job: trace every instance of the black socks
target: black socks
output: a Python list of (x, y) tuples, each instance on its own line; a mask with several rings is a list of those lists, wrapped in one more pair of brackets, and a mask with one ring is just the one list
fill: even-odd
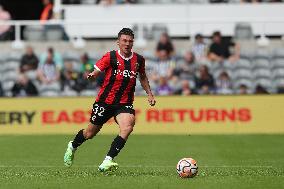
[(79, 131), (75, 137), (72, 143), (73, 148), (75, 148), (79, 147), (82, 143), (86, 141), (86, 140), (83, 134), (83, 129)]
[(110, 149), (107, 155), (108, 156), (110, 156), (112, 158), (116, 157), (120, 151), (124, 146), (126, 142), (122, 137), (118, 135), (113, 141), (111, 145)]

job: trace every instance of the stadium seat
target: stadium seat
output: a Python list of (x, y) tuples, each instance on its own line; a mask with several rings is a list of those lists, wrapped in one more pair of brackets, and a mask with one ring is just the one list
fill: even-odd
[(245, 59), (251, 60), (254, 56), (255, 54), (254, 50), (251, 49), (241, 48), (240, 53), (240, 58)]
[(14, 80), (6, 79), (4, 81), (3, 79), (2, 86), (2, 87), (5, 92), (5, 93), (9, 91), (11, 91), (12, 88), (15, 82)]
[(44, 93), (48, 91), (53, 91), (58, 93), (60, 90), (60, 84), (57, 82), (53, 82), (55, 83), (47, 84), (41, 84), (39, 88), (40, 93)]
[(77, 96), (78, 94), (76, 91), (72, 90), (66, 90), (60, 93), (62, 94), (59, 95), (64, 96)]
[(270, 69), (260, 68), (256, 69), (254, 69), (252, 73), (254, 79), (265, 78), (270, 79), (271, 77), (271, 73)]
[(237, 81), (233, 83), (233, 85), (234, 89), (238, 89), (241, 84), (242, 86), (242, 84), (247, 86), (249, 90), (253, 89), (254, 86), (252, 81), (249, 79), (244, 78), (240, 79), (236, 80)]
[(37, 78), (37, 71), (33, 71), (32, 70), (25, 72), (25, 74), (30, 80), (35, 81)]
[(272, 67), (273, 69), (284, 68), (284, 58), (275, 58), (277, 59), (273, 59), (271, 63), (272, 65)]
[(66, 51), (62, 53), (62, 57), (64, 61), (75, 61), (80, 62), (80, 54), (74, 51)]
[(3, 73), (1, 77), (2, 79), (2, 81), (9, 80), (16, 81), (17, 77), (17, 72), (16, 74), (14, 70), (7, 70), (6, 68), (5, 72), (1, 72)]
[(155, 0), (138, 0), (138, 3), (141, 4), (151, 4), (155, 3)]
[(284, 68), (276, 68), (278, 69), (273, 69), (272, 72), (272, 76), (274, 79), (283, 78), (284, 78)]
[(259, 78), (261, 79), (256, 79), (255, 81), (255, 85), (260, 85), (268, 89), (271, 88), (272, 88), (272, 83), (270, 79), (264, 78)]
[(12, 71), (17, 71), (19, 67), (19, 65), (20, 63), (16, 61), (7, 61), (9, 62), (4, 62), (3, 64), (5, 68), (6, 73), (7, 72)]
[(50, 26), (46, 29), (45, 34), (45, 39), (48, 41), (59, 41), (63, 39), (63, 30), (60, 26), (56, 25), (57, 26)]
[[(236, 65), (235, 63), (232, 63), (228, 61), (225, 61), (223, 65), (226, 70), (231, 70), (235, 69)], [(248, 61), (249, 61), (249, 60), (248, 59)]]
[(273, 87), (276, 88), (281, 87), (279, 86), (284, 86), (284, 78), (278, 78), (280, 79), (273, 80), (272, 84), (273, 82)]
[(269, 61), (270, 60), (268, 60), (264, 58), (257, 58), (259, 59), (254, 59), (252, 63), (253, 67), (253, 69), (263, 68), (266, 69), (270, 69), (271, 65)]
[(239, 69), (235, 71), (234, 72), (234, 79), (244, 79), (242, 78), (248, 79), (252, 79), (252, 74), (251, 70), (243, 69)]
[(89, 5), (94, 4), (96, 3), (96, 0), (81, 0), (81, 3), (84, 4), (91, 4)]
[(157, 41), (158, 41), (162, 33), (168, 33), (168, 30), (166, 25), (160, 24), (153, 24), (151, 31), (151, 32), (153, 36), (152, 38)]
[(276, 48), (273, 53), (273, 58), (284, 58), (284, 48)]
[(80, 96), (96, 96), (97, 94), (97, 90), (91, 90), (87, 89), (89, 90), (84, 90), (80, 92)]
[(254, 59), (260, 58), (264, 58), (269, 60), (271, 57), (271, 51), (269, 49), (265, 48), (259, 48), (257, 49), (256, 50), (254, 55)]
[(24, 30), (23, 34), (25, 39), (31, 41), (40, 41), (44, 40), (44, 28), (41, 26), (26, 26), (26, 28)]
[(251, 69), (252, 68), (252, 64), (251, 61), (250, 61), (247, 59), (241, 59), (235, 63), (235, 67), (233, 68), (238, 69)]
[(51, 97), (55, 97), (59, 96), (59, 92), (55, 91), (42, 91), (44, 92), (40, 92), (41, 97), (42, 96)]
[(234, 38), (237, 40), (249, 40), (253, 39), (254, 36), (253, 35), (252, 28), (250, 24), (248, 23), (237, 23), (234, 30)]
[(9, 52), (6, 56), (6, 57), (5, 61), (9, 61), (7, 62), (12, 61), (20, 62), (22, 55), (22, 53), (17, 51), (13, 51)]

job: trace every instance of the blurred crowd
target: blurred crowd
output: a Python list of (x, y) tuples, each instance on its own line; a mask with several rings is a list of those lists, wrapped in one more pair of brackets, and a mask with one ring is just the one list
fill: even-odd
[[(156, 46), (156, 50), (150, 55), (145, 54), (147, 74), (153, 91), (156, 95), (195, 95), (218, 94), (224, 95), (233, 94), (268, 94), (269, 90), (265, 87), (259, 84), (255, 85), (253, 89), (245, 83), (239, 83), (236, 87), (235, 81), (227, 71), (226, 69), (222, 69), (217, 72), (213, 69), (220, 66), (232, 67), (238, 64), (240, 57), (240, 45), (229, 39), (223, 38), (221, 32), (217, 31), (213, 33), (210, 43), (206, 41), (201, 34), (197, 34), (193, 43), (190, 49), (183, 51), (176, 48), (171, 39), (167, 33), (162, 33)], [(10, 96), (38, 96), (36, 95), (51, 96), (49, 91), (58, 91), (54, 96), (65, 94), (69, 96), (75, 96), (80, 95), (85, 91), (93, 91), (89, 94), (95, 95), (94, 91), (98, 90), (104, 78), (103, 72), (96, 82), (89, 82), (85, 77), (94, 69), (94, 65), (97, 60), (86, 53), (81, 54), (79, 60), (69, 58), (63, 58), (61, 54), (51, 47), (45, 52), (37, 56), (33, 48), (29, 45), (21, 58), (17, 73), (17, 78), (10, 91)], [(137, 83), (136, 91), (136, 95), (146, 95), (139, 83)], [(283, 93), (283, 86), (279, 86), (276, 93)], [(0, 82), (0, 96), (5, 95)]]

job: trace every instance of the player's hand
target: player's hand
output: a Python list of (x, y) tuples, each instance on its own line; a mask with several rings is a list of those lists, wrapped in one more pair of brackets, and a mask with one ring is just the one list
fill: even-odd
[(153, 95), (148, 95), (148, 101), (151, 106), (155, 106), (156, 102), (156, 100), (155, 100)]
[(95, 74), (96, 73), (92, 72), (88, 74), (87, 77), (88, 80), (93, 81), (95, 80), (95, 76), (94, 78)]

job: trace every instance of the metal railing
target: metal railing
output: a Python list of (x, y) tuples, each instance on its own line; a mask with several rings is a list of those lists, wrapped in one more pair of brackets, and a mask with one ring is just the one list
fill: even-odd
[[(187, 29), (188, 37), (193, 37), (194, 34), (191, 31), (192, 25), (197, 24), (201, 26), (201, 33), (202, 33), (206, 25), (209, 25), (213, 23), (224, 24), (232, 24), (242, 22), (247, 22), (250, 24), (256, 24), (260, 25), (262, 29), (259, 35), (264, 38), (267, 34), (266, 27), (267, 24), (276, 23), (282, 25), (284, 24), (284, 17), (282, 18), (268, 18), (264, 19), (252, 18), (230, 18), (214, 19), (216, 18), (208, 19), (181, 19), (177, 20), (173, 19), (142, 19), (136, 20), (132, 19), (124, 20), (122, 21), (118, 19), (104, 20), (49, 20), (44, 22), (37, 20), (23, 20), (19, 21), (14, 20), (8, 21), (0, 21), (0, 25), (9, 25), (15, 27), (14, 37), (14, 41), (12, 43), (13, 48), (19, 49), (24, 47), (24, 40), (21, 39), (21, 26), (35, 26), (56, 25), (60, 25), (64, 28), (71, 25), (76, 26), (90, 25), (95, 26), (107, 25), (110, 26), (120, 24), (134, 24), (138, 26), (137, 35), (137, 39), (138, 43), (142, 44), (146, 43), (145, 42), (143, 30), (143, 26), (149, 24), (161, 23), (168, 24), (182, 24), (186, 25)], [(74, 36), (70, 36), (70, 42), (73, 42), (76, 47), (82, 47), (84, 44), (83, 36), (79, 33)], [(222, 28), (219, 29), (222, 31)]]

